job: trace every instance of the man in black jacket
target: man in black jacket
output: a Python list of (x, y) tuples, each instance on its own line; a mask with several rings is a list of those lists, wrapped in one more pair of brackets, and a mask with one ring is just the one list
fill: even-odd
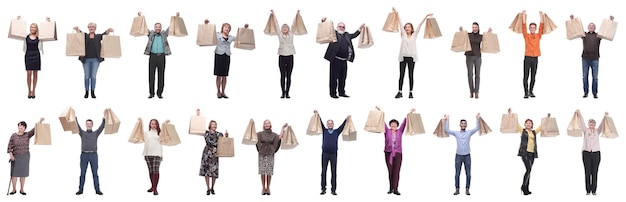
[[(348, 98), (349, 97), (345, 92), (345, 82), (347, 75), (347, 62), (353, 62), (355, 57), (354, 48), (351, 40), (359, 36), (361, 32), (360, 30), (364, 28), (366, 24), (362, 24), (360, 28), (352, 34), (345, 32), (345, 25), (342, 21), (337, 24), (337, 30), (335, 30), (337, 41), (329, 43), (324, 58), (330, 62), (330, 81), (329, 85), (330, 91), (330, 97), (334, 98), (338, 98), (337, 93), (338, 91), (339, 96)], [(322, 22), (326, 22), (326, 17), (322, 18)]]

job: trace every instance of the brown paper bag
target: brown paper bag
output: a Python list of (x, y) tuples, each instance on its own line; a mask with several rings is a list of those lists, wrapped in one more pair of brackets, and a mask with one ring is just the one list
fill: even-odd
[(100, 57), (104, 58), (120, 58), (122, 55), (120, 36), (110, 34), (113, 32), (110, 33), (102, 36), (101, 49)]
[(74, 109), (70, 107), (67, 108), (67, 109), (63, 111), (59, 117), (62, 127), (64, 131), (71, 131), (72, 134), (78, 134), (79, 132)]
[(305, 25), (301, 15), (298, 13), (297, 13), (292, 23), (291, 30), (294, 35), (304, 35), (308, 34), (308, 32)]
[(323, 130), (321, 124), (322, 124), (320, 118), (319, 114), (315, 113), (311, 118), (308, 126), (306, 134), (309, 135), (319, 135), (323, 133)]
[(250, 119), (249, 123), (245, 131), (244, 136), (242, 140), (242, 144), (247, 145), (256, 145), (256, 144), (258, 141), (258, 137), (256, 129), (254, 120), (252, 119)]
[(37, 145), (51, 145), (51, 135), (50, 124), (46, 123), (37, 123), (35, 126), (35, 137), (34, 144)]
[(409, 113), (406, 118), (407, 119), (406, 124), (405, 134), (407, 135), (411, 135), (424, 134), (426, 133), (424, 128), (422, 119), (420, 114), (416, 113)]
[(356, 141), (357, 139), (357, 132), (351, 117), (346, 120), (346, 125), (344, 125), (344, 129), (342, 132), (342, 140), (345, 141)]
[(558, 130), (558, 125), (556, 119), (549, 116), (541, 119), (541, 137), (556, 137), (560, 135), (559, 128)]
[(85, 37), (84, 33), (68, 33), (66, 37), (66, 56), (85, 56)]
[(518, 119), (518, 115), (515, 113), (508, 112), (510, 113), (504, 114), (502, 116), (500, 128), (500, 133), (507, 134), (514, 133), (518, 133), (520, 132), (518, 127), (519, 125)]
[(143, 16), (138, 16), (133, 18), (130, 34), (132, 36), (136, 36), (134, 37), (143, 36), (147, 36), (149, 33), (149, 29), (146, 22), (145, 16), (141, 15)]
[(557, 29), (557, 27), (555, 23), (549, 18), (547, 14), (544, 13), (544, 25), (543, 34), (548, 34)]
[(393, 12), (389, 13), (382, 30), (386, 32), (391, 32), (395, 33), (399, 32), (399, 26), (398, 28), (399, 20), (399, 16), (398, 12)]
[(488, 53), (499, 53), (500, 51), (499, 42), (497, 34), (489, 32), (485, 32), (487, 33), (483, 33), (481, 49), (481, 52)]
[(510, 25), (509, 28), (510, 29), (514, 32), (520, 34), (522, 33), (523, 27), (522, 29), (523, 23), (523, 15), (522, 13), (518, 13)]
[(586, 35), (583, 27), (582, 22), (580, 18), (574, 18), (574, 19), (566, 21), (566, 27), (567, 39), (570, 40), (571, 40), (583, 37)]
[(582, 137), (584, 132), (583, 130), (584, 126), (581, 124), (585, 121), (582, 120), (582, 116), (579, 112), (575, 112), (568, 126), (567, 130), (567, 134), (572, 137)]
[(17, 19), (12, 19), (10, 25), (9, 31), (8, 34), (8, 38), (12, 39), (23, 40), (25, 39), (29, 32), (27, 31), (28, 27), (25, 21), (23, 21), (18, 15)]
[(216, 46), (217, 44), (217, 35), (216, 28), (215, 24), (199, 24), (198, 27), (197, 40), (196, 44), (200, 46)]
[(361, 33), (360, 35), (358, 47), (363, 49), (372, 47), (374, 44), (374, 43), (370, 30), (368, 26), (365, 26), (365, 27)]
[(451, 49), (454, 52), (464, 52), (471, 51), (471, 46), (468, 34), (466, 31), (460, 31), (456, 32), (453, 38)]
[(253, 29), (245, 28), (239, 28), (237, 34), (235, 42), (234, 47), (235, 48), (246, 50), (254, 50), (255, 48), (255, 40), (254, 33)]
[(170, 146), (175, 146), (181, 143), (181, 141), (176, 129), (174, 125), (169, 123), (163, 123), (161, 126), (161, 133), (159, 139), (160, 139), (160, 143), (161, 145)]
[(608, 19), (604, 19), (601, 24), (599, 31), (597, 33), (598, 37), (599, 37), (603, 39), (611, 41), (613, 40), (617, 30), (618, 22), (613, 21)]
[(207, 120), (206, 116), (200, 116), (192, 115), (190, 118), (189, 128), (188, 133), (191, 134), (196, 135), (200, 135), (204, 136), (208, 127), (207, 126)]
[(320, 44), (332, 43), (337, 42), (337, 38), (333, 22), (329, 20), (327, 20), (324, 22), (318, 23), (318, 27), (316, 37), (316, 42)]
[(492, 132), (492, 130), (488, 125), (483, 119), (481, 116), (479, 119), (479, 135), (485, 135)]
[(39, 24), (39, 40), (44, 41), (57, 41), (58, 36), (57, 35), (57, 31), (56, 22), (54, 21), (44, 21)]
[(616, 127), (611, 116), (605, 115), (602, 121), (602, 126), (603, 128), (601, 133), (601, 137), (608, 138), (616, 138), (618, 137), (618, 133), (616, 129)]
[(171, 36), (180, 37), (184, 37), (188, 35), (188, 34), (185, 23), (182, 17), (172, 16), (171, 17), (168, 33)]
[(384, 133), (385, 131), (384, 112), (377, 110), (373, 110), (371, 111), (370, 111), (365, 125), (364, 130), (373, 133)]
[(281, 144), (280, 149), (284, 150), (288, 150), (293, 149), (299, 145), (295, 134), (291, 126), (287, 126), (287, 127), (285, 130), (285, 132), (281, 140)]
[(136, 144), (139, 143), (144, 143), (145, 140), (144, 139), (145, 134), (144, 133), (143, 124), (141, 120), (138, 120), (134, 127), (128, 140), (128, 142)]
[(275, 36), (277, 35), (279, 31), (277, 30), (277, 26), (275, 16), (272, 12), (269, 17), (266, 24), (264, 31), (264, 32), (266, 35)]
[(233, 138), (225, 137), (218, 137), (217, 149), (216, 156), (219, 157), (234, 157), (235, 153), (235, 149), (234, 140)]
[(434, 39), (442, 36), (439, 26), (435, 18), (427, 18), (426, 23), (424, 35), (425, 40), (426, 39)]
[(104, 134), (113, 134), (118, 133), (121, 121), (120, 123), (120, 121), (116, 115), (112, 110), (108, 110), (110, 111), (105, 115), (105, 123)]
[(449, 137), (449, 133), (448, 135), (445, 131), (445, 120), (441, 118), (433, 133), (436, 136), (440, 138), (445, 138)]

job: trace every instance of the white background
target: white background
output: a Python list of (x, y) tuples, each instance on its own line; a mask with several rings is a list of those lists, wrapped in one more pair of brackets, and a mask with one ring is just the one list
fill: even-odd
[[(489, 1), (453, 1), (420, 3), (404, 1), (375, 1), (358, 3), (350, 1), (257, 1), (246, 0), (221, 2), (180, 0), (175, 3), (147, 1), (65, 1), (61, 4), (50, 1), (35, 0), (28, 3), (5, 5), (0, 8), (0, 26), (8, 29), (10, 20), (19, 15), (29, 23), (40, 22), (48, 16), (57, 21), (58, 41), (45, 43), (36, 100), (26, 99), (27, 93), (21, 40), (1, 39), (4, 66), (0, 75), (4, 104), (0, 105), (3, 132), (7, 141), (19, 121), (26, 120), (31, 128), (41, 115), (52, 125), (53, 146), (31, 146), (31, 173), (26, 186), (27, 197), (13, 196), (1, 200), (61, 199), (66, 200), (107, 200), (124, 199), (169, 201), (173, 199), (290, 201), (299, 199), (326, 200), (370, 199), (412, 201), (434, 199), (479, 201), (505, 198), (512, 201), (535, 199), (586, 200), (581, 155), (582, 139), (566, 136), (566, 127), (578, 107), (585, 117), (600, 120), (605, 111), (609, 111), (619, 129), (624, 119), (621, 107), (623, 82), (619, 49), (625, 46), (619, 29), (614, 42), (602, 41), (601, 49), (599, 100), (581, 98), (581, 40), (566, 40), (565, 23), (571, 13), (581, 17), (585, 26), (590, 22), (600, 23), (612, 13), (620, 23), (623, 10), (608, 1), (555, 3), (537, 0), (496, 3)], [(318, 109), (323, 119), (334, 119), (337, 127), (347, 115), (351, 114), (358, 129), (362, 129), (368, 112), (378, 105), (386, 112), (386, 120), (403, 118), (412, 107), (422, 114), (428, 134), (404, 138), (404, 159), (399, 190), (403, 196), (387, 195), (388, 183), (383, 154), (383, 136), (359, 130), (357, 142), (340, 142), (337, 196), (319, 196), (321, 138), (303, 134), (314, 109)], [(203, 137), (186, 134), (189, 118), (197, 107), (210, 119), (218, 120), (218, 131), (228, 130), (238, 144), (250, 117), (255, 120), (259, 130), (264, 119), (272, 119), (275, 129), (287, 121), (296, 130), (300, 146), (292, 150), (282, 150), (277, 153), (271, 196), (262, 196), (257, 169), (257, 154), (254, 147), (236, 144), (236, 158), (222, 158), (216, 196), (206, 196), (204, 179), (197, 175), (204, 142)], [(369, 25), (376, 43), (371, 49), (357, 49), (355, 63), (350, 63), (346, 90), (353, 98), (336, 100), (328, 98), (328, 62), (322, 58), (327, 46), (314, 43), (318, 20), (325, 16), (336, 22), (344, 21), (351, 33), (362, 23)], [(62, 130), (57, 117), (68, 106), (75, 107), (81, 125), (87, 117), (94, 119), (97, 128), (104, 108), (111, 107), (122, 121), (119, 135), (102, 135), (99, 140), (100, 176), (103, 196), (94, 195), (89, 171), (84, 196), (75, 196), (79, 173), (80, 138)], [(65, 57), (65, 37), (75, 25), (86, 31), (88, 22), (97, 22), (99, 32), (111, 27), (121, 36), (123, 57), (119, 59), (107, 59), (100, 66), (96, 91), (97, 99), (83, 99), (83, 69), (76, 57)], [(167, 57), (165, 99), (147, 100), (147, 57), (143, 53), (148, 38), (129, 36), (132, 19), (142, 10), (150, 28), (156, 21), (168, 26), (170, 17), (179, 11), (187, 24), (189, 37), (169, 37), (173, 55)], [(206, 17), (219, 26), (224, 22), (232, 23), (234, 30), (249, 22), (256, 35), (256, 50), (250, 51), (233, 49), (231, 70), (226, 93), (231, 99), (216, 99), (213, 71), (213, 48), (195, 46), (197, 27)], [(415, 99), (407, 100), (408, 78), (405, 82), (405, 98), (396, 100), (400, 34), (380, 31), (392, 6), (396, 7), (404, 23), (411, 22), (416, 26), (426, 13), (434, 13), (443, 34), (439, 39), (424, 40), (420, 31), (415, 78)], [(516, 155), (519, 143), (519, 135), (498, 133), (501, 115), (510, 107), (519, 114), (520, 122), (529, 117), (537, 122), (549, 112), (557, 118), (562, 135), (555, 138), (539, 138), (539, 157), (536, 161), (531, 180), (532, 196), (521, 196), (519, 189), (524, 171), (523, 163)], [(447, 113), (451, 115), (451, 128), (456, 131), (460, 118), (469, 119), (469, 127), (475, 127), (474, 116), (479, 111), (495, 132), (473, 139), (472, 196), (453, 196), (455, 142), (453, 138), (441, 139), (431, 135), (440, 117)], [(160, 195), (156, 198), (146, 192), (150, 182), (142, 155), (143, 145), (128, 144), (127, 139), (139, 115), (144, 119), (169, 119), (177, 126), (183, 144), (165, 148), (159, 187)], [(491, 27), (499, 37), (501, 53), (483, 55), (481, 95), (478, 100), (468, 98), (465, 57), (450, 50), (452, 38), (460, 25), (469, 30), (473, 21), (480, 22), (482, 32)], [(539, 22), (538, 10), (546, 12), (560, 28), (543, 37), (534, 99), (524, 100), (521, 82), (524, 42), (521, 35), (514, 33), (507, 28), (517, 13), (527, 8), (529, 22)], [(277, 38), (262, 33), (270, 9), (274, 9), (280, 24), (290, 24), (299, 8), (310, 34), (295, 38), (296, 53), (291, 100), (281, 100), (277, 62)], [(623, 138), (603, 140), (597, 200), (606, 201), (621, 194), (622, 170)], [(0, 168), (0, 173), (9, 173), (9, 164)]]

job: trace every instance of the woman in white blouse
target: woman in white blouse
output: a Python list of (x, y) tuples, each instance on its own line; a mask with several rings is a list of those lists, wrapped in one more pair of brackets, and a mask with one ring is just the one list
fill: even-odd
[[(280, 33), (277, 34), (279, 41), (279, 46), (278, 51), (279, 59), (278, 59), (280, 74), (280, 81), (282, 92), (281, 98), (290, 98), (289, 93), (290, 88), (291, 84), (291, 75), (293, 68), (294, 59), (293, 58), (295, 54), (295, 49), (293, 41), (294, 34), (290, 29), (289, 25), (283, 24), (279, 27), (277, 18), (275, 17), (276, 30), (280, 30)], [(275, 16), (273, 10), (270, 12)], [(298, 9), (297, 14), (301, 13)]]
[[(148, 167), (151, 184), (151, 188), (146, 191), (151, 193), (152, 191), (153, 195), (158, 195), (157, 186), (159, 181), (160, 175), (159, 171), (162, 158), (162, 146), (160, 143), (160, 138), (161, 130), (159, 122), (155, 119), (151, 119), (149, 125), (149, 130), (144, 132), (144, 148), (143, 155)], [(143, 121), (140, 117), (138, 121)], [(167, 119), (165, 123), (170, 123)]]
[[(585, 125), (586, 125), (584, 120), (581, 115), (581, 125), (583, 129), (584, 138), (583, 141), (582, 155), (585, 172), (586, 196), (591, 194), (596, 195), (597, 183), (597, 177), (599, 165), (601, 160), (599, 138), (602, 132), (604, 123), (602, 121), (596, 129), (596, 121), (593, 119), (589, 119), (586, 128)], [(608, 115), (608, 112), (605, 112), (605, 115)], [(579, 109), (576, 112), (580, 113)]]
[[(417, 29), (414, 28), (412, 23), (407, 23), (403, 25), (400, 19), (398, 19), (398, 25), (400, 29), (401, 37), (401, 42), (400, 51), (398, 59), (400, 63), (399, 90), (395, 97), (396, 98), (402, 98), (403, 96), (402, 91), (404, 80), (406, 68), (408, 65), (409, 73), (408, 75), (409, 79), (409, 88), (410, 86), (409, 98), (413, 98), (412, 92), (414, 84), (414, 79), (413, 79), (415, 63), (417, 60), (417, 52), (416, 41), (418, 37), (417, 35), (427, 18), (433, 15), (432, 12), (431, 14), (427, 14), (417, 27)], [(393, 8), (393, 12), (396, 12), (395, 8)]]

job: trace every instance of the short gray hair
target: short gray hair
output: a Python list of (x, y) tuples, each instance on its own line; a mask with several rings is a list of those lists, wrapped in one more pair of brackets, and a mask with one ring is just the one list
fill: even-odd
[(93, 22), (91, 22), (88, 24), (88, 28), (90, 26), (97, 27), (97, 24)]
[(589, 118), (588, 123), (592, 123), (596, 124), (596, 121), (594, 119), (590, 119)]

